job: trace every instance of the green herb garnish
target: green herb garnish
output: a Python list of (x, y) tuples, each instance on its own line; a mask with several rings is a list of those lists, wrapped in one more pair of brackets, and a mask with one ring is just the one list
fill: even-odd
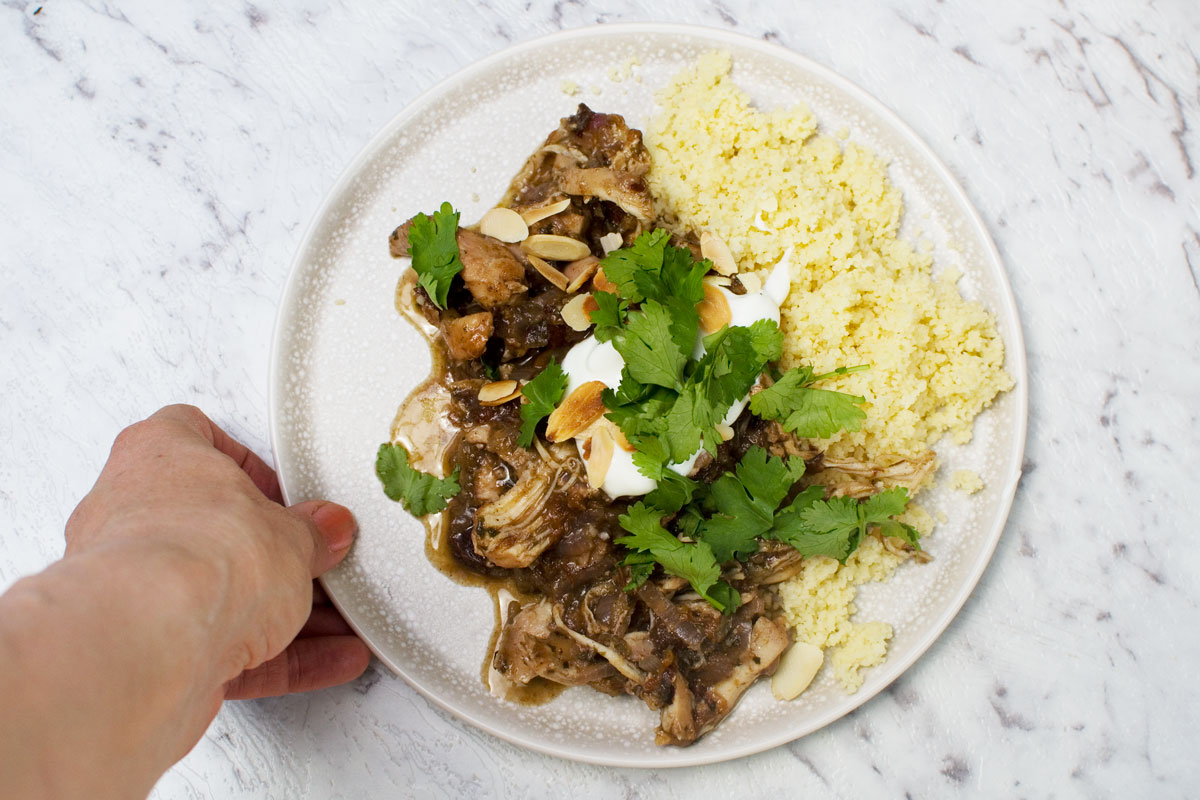
[(447, 500), (457, 495), (461, 488), (458, 481), (459, 469), (456, 469), (449, 478), (440, 478), (420, 471), (410, 466), (408, 452), (402, 445), (387, 443), (380, 445), (377, 455), (376, 472), (383, 485), (384, 493), (394, 501), (401, 502), (408, 511), (417, 516), (422, 516), (445, 509)]
[(518, 443), (524, 448), (532, 445), (538, 423), (552, 412), (561, 399), (568, 381), (566, 374), (553, 357), (549, 364), (534, 378), (524, 385), (521, 391), (528, 402), (522, 404), (520, 411), (522, 422)]
[(806, 556), (825, 555), (843, 562), (857, 549), (870, 526), (877, 525), (884, 536), (897, 536), (920, 549), (918, 544), (919, 532), (913, 527), (891, 518), (906, 511), (909, 491), (902, 487), (895, 487), (861, 501), (845, 497), (834, 497), (827, 500), (816, 499), (806, 504), (795, 503), (776, 518), (776, 523), (769, 537), (787, 543)]
[(858, 431), (866, 414), (859, 406), (866, 398), (836, 391), (810, 388), (812, 384), (839, 375), (849, 374), (869, 369), (869, 364), (849, 368), (841, 367), (831, 372), (814, 376), (812, 367), (800, 367), (790, 370), (771, 386), (750, 398), (751, 412), (765, 419), (778, 420), (786, 430), (804, 438), (827, 438), (841, 430)]
[(628, 561), (634, 576), (628, 589), (637, 588), (650, 574), (652, 565), (648, 559), (660, 565), (667, 573), (686, 579), (694, 590), (718, 610), (731, 611), (740, 604), (740, 598), (735, 589), (720, 581), (720, 567), (710, 547), (704, 542), (685, 543), (662, 527), (661, 522), (663, 513), (659, 510), (640, 502), (630, 507), (628, 513), (619, 518), (620, 524), (630, 535), (615, 539), (617, 543), (635, 552)]
[(431, 217), (419, 212), (414, 218), (408, 233), (408, 240), (412, 261), (412, 266), (418, 276), (418, 283), (423, 287), (433, 303), (440, 309), (446, 309), (448, 294), (453, 278), (464, 269), (456, 239), (459, 215), (447, 201)]

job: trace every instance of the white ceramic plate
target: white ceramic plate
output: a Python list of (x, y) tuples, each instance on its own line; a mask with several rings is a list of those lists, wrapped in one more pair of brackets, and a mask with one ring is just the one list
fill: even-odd
[[(1017, 312), (997, 253), (979, 218), (949, 173), (924, 144), (884, 106), (841, 77), (785, 49), (734, 34), (701, 28), (660, 25), (612, 25), (562, 33), (520, 45), (483, 60), (433, 88), (396, 116), (368, 145), (332, 190), (298, 252), (279, 310), (271, 368), (272, 443), (285, 497), (292, 503), (319, 496), (343, 503), (355, 511), (362, 531), (348, 560), (324, 579), (330, 596), (380, 659), (432, 701), (470, 723), (520, 745), (567, 758), (610, 765), (660, 767), (709, 763), (757, 752), (812, 732), (861, 705), (901, 674), (943, 631), (977, 582), (999, 538), (1018, 479), (1025, 436), (1027, 371)], [(402, 264), (388, 257), (387, 234), (409, 215), (449, 200), (472, 222), (496, 202), (527, 154), (581, 101), (645, 127), (653, 110), (653, 93), (680, 69), (714, 48), (732, 52), (735, 80), (763, 106), (807, 102), (827, 131), (848, 127), (852, 137), (889, 160), (891, 178), (904, 192), (907, 214), (936, 245), (936, 267), (963, 270), (962, 290), (995, 311), (1016, 387), (979, 418), (971, 447), (941, 450), (945, 467), (979, 470), (988, 488), (971, 498), (949, 491), (923, 496), (922, 503), (949, 516), (927, 545), (937, 559), (927, 566), (903, 566), (890, 582), (860, 592), (860, 618), (888, 620), (896, 628), (887, 662), (869, 671), (863, 688), (847, 697), (825, 670), (807, 693), (791, 703), (775, 702), (765, 681), (755, 685), (719, 729), (689, 748), (657, 748), (652, 742), (657, 715), (633, 698), (610, 698), (585, 688), (571, 689), (543, 707), (514, 706), (491, 698), (480, 678), (493, 622), (493, 604), (484, 589), (457, 586), (427, 563), (422, 526), (384, 496), (373, 471), (376, 448), (386, 438), (397, 407), (430, 370), (428, 350), (416, 330), (393, 309), (393, 293)], [(634, 57), (640, 63), (633, 78), (614, 83), (607, 76)], [(577, 97), (564, 94), (564, 81), (580, 85)]]

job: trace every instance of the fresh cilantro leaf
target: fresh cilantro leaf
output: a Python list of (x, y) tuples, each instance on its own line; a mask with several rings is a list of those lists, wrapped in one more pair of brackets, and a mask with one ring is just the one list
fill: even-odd
[(736, 477), (759, 508), (768, 509), (773, 513), (786, 496), (794, 484), (802, 478), (805, 472), (805, 464), (803, 458), (788, 458), (770, 457), (765, 449), (755, 445), (749, 449), (735, 468)]
[(662, 268), (663, 250), (669, 240), (670, 232), (662, 228), (640, 234), (631, 246), (615, 250), (603, 259), (602, 266), (605, 277), (616, 285), (622, 297), (632, 302), (640, 302), (648, 296), (640, 290), (637, 276), (647, 273), (659, 274)]
[(903, 487), (894, 487), (869, 497), (862, 501), (863, 512), (868, 522), (878, 522), (893, 516), (903, 513), (907, 507), (908, 495), (907, 489)]
[[(720, 611), (733, 611), (731, 588), (721, 589), (725, 584), (720, 583), (720, 567), (708, 545), (702, 542), (684, 543), (661, 526), (662, 513), (640, 501), (629, 508), (628, 513), (619, 517), (620, 524), (630, 535), (618, 538), (614, 542), (638, 553), (649, 553), (667, 573), (686, 579), (694, 590)], [(639, 554), (633, 563), (643, 563)]]
[(380, 446), (377, 453), (376, 472), (383, 485), (384, 493), (394, 501), (401, 502), (408, 511), (417, 516), (423, 516), (443, 509), (448, 499), (454, 497), (460, 490), (457, 468), (449, 478), (441, 478), (419, 471), (409, 465), (409, 453), (402, 445), (386, 443)]
[(419, 212), (414, 218), (408, 234), (412, 265), (418, 276), (418, 283), (423, 287), (433, 303), (440, 309), (446, 308), (448, 294), (453, 278), (461, 272), (463, 267), (456, 238), (460, 214), (446, 201), (431, 217)]
[(916, 541), (920, 534), (913, 528), (890, 518), (903, 512), (907, 505), (907, 490), (901, 486), (890, 489), (861, 502), (845, 497), (834, 497), (824, 501), (817, 496), (806, 497), (810, 491), (820, 487), (810, 487), (793, 502), (792, 506), (778, 516), (770, 537), (787, 543), (806, 556), (824, 555), (843, 561), (856, 550), (871, 525), (879, 525), (884, 535), (896, 535), (919, 547)]
[(843, 562), (856, 549), (861, 537), (858, 502), (852, 498), (834, 497), (827, 500), (813, 500), (794, 511), (790, 509), (779, 517), (772, 536), (785, 542), (806, 556), (826, 555)]
[(773, 527), (776, 509), (794, 485), (804, 474), (804, 461), (798, 458), (771, 458), (762, 447), (752, 447), (732, 473), (725, 473), (711, 485), (709, 499), (717, 514), (701, 523), (698, 536), (712, 547), (715, 557), (722, 563), (732, 558), (743, 560), (758, 550), (758, 538), (767, 534)]
[(688, 359), (689, 350), (685, 352), (673, 341), (673, 312), (657, 300), (646, 300), (639, 311), (629, 315), (624, 331), (613, 339), (613, 346), (622, 357), (629, 375), (642, 384), (650, 384), (675, 389), (680, 388), (683, 368)]
[(596, 309), (590, 312), (589, 318), (594, 327), (593, 334), (598, 341), (605, 342), (609, 341), (624, 328), (629, 305), (628, 301), (610, 292), (595, 291), (592, 296), (597, 305)]
[(699, 328), (699, 316), (694, 303), (680, 296), (666, 297), (662, 302), (669, 316), (670, 343), (674, 349), (683, 354), (684, 364), (690, 359), (694, 348)]
[(702, 301), (704, 297), (703, 277), (712, 269), (712, 263), (706, 259), (696, 261), (689, 249), (665, 245), (663, 253), (660, 294), (655, 296), (664, 301), (668, 298), (676, 298), (692, 306)]
[(634, 591), (649, 579), (654, 569), (656, 563), (652, 555), (647, 552), (629, 552), (622, 563), (630, 568), (630, 579), (624, 588), (625, 591)]
[(520, 412), (522, 423), (518, 443), (523, 447), (531, 447), (534, 438), (537, 424), (552, 412), (561, 399), (568, 381), (566, 373), (553, 357), (550, 362), (537, 376), (524, 385), (521, 391), (528, 402), (521, 405)]
[(620, 295), (634, 304), (653, 299), (665, 304), (674, 297), (690, 307), (703, 300), (702, 278), (711, 268), (711, 263), (706, 260), (696, 262), (688, 248), (678, 248), (669, 244), (670, 234), (663, 228), (640, 234), (631, 246), (613, 251), (602, 262), (605, 277), (617, 285)]
[(813, 382), (837, 374), (847, 374), (867, 367), (845, 368), (814, 378), (811, 367), (800, 367), (788, 371), (776, 383), (753, 396), (750, 401), (751, 412), (763, 418), (778, 420), (785, 429), (803, 438), (828, 438), (841, 430), (858, 431), (866, 415), (858, 405), (865, 402), (866, 398), (835, 391), (809, 388)]
[(655, 490), (646, 495), (645, 503), (667, 514), (672, 514), (677, 512), (685, 506), (691, 503), (696, 490), (699, 485), (696, 481), (670, 470), (665, 470)]

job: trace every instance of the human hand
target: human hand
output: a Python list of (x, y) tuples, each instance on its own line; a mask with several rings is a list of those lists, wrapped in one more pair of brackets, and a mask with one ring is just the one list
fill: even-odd
[(207, 629), (206, 655), (213, 659), (222, 699), (244, 699), (311, 690), (341, 684), (358, 676), (365, 670), (370, 654), (320, 592), (315, 605), (312, 579), (343, 560), (357, 527), (348, 508), (315, 500), (285, 508), (274, 470), (192, 406), (169, 406), (120, 433), (98, 481), (67, 522), (67, 556), (98, 547), (176, 547), (190, 561), (182, 572), (205, 597), (203, 604), (219, 623)]
[[(0, 726), (0, 762), (26, 763), (27, 778), (54, 796), (109, 796), (97, 786), (144, 795), (162, 772), (194, 746), (224, 701), (327, 687), (348, 681), (365, 671), (370, 654), (327, 602), (314, 603), (313, 579), (344, 559), (357, 528), (352, 514), (341, 505), (313, 500), (285, 509), (274, 473), (263, 461), (190, 406), (169, 406), (121, 432), (95, 485), (68, 520), (66, 557), (39, 575), (19, 581), (0, 601), (0, 696), (5, 696), (7, 726)], [(57, 769), (65, 757), (72, 769)]]

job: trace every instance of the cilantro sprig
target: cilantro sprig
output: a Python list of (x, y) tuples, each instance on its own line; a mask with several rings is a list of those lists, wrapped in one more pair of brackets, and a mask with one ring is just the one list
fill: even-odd
[(553, 357), (549, 364), (536, 376), (522, 387), (521, 393), (528, 402), (522, 404), (520, 411), (522, 422), (518, 443), (524, 448), (532, 445), (538, 423), (552, 412), (562, 398), (568, 381), (566, 373)]
[(750, 406), (751, 412), (765, 419), (778, 420), (786, 430), (804, 438), (827, 438), (842, 430), (858, 431), (867, 414), (858, 406), (866, 401), (864, 397), (830, 390), (812, 388), (813, 384), (835, 376), (855, 373), (869, 369), (869, 364), (853, 367), (844, 367), (819, 375), (814, 375), (812, 367), (804, 366), (790, 370), (771, 386), (751, 397)]
[(449, 499), (457, 495), (461, 488), (458, 481), (459, 473), (457, 467), (449, 478), (441, 478), (419, 471), (410, 465), (408, 452), (401, 444), (385, 443), (378, 448), (376, 463), (376, 473), (382, 483), (385, 494), (394, 501), (401, 502), (408, 511), (417, 516), (422, 516), (442, 510)]
[(720, 580), (720, 565), (711, 548), (704, 542), (685, 543), (662, 527), (661, 522), (663, 515), (661, 511), (640, 501), (629, 508), (629, 512), (619, 518), (620, 524), (629, 534), (614, 541), (636, 553), (627, 563), (632, 563), (634, 578), (628, 588), (633, 589), (649, 577), (650, 569), (645, 568), (652, 560), (660, 565), (669, 574), (684, 578), (698, 594), (719, 610), (730, 612), (740, 604), (740, 598), (735, 589)]
[[(790, 502), (782, 505), (806, 472), (803, 459), (771, 457), (762, 447), (751, 447), (735, 468), (707, 486), (669, 472), (658, 489), (620, 518), (621, 527), (631, 534), (615, 541), (631, 550), (624, 562), (631, 570), (630, 588), (634, 588), (649, 577), (656, 563), (667, 573), (687, 579), (694, 589), (720, 611), (731, 612), (740, 602), (733, 587), (720, 582), (721, 565), (748, 560), (766, 539), (783, 542), (806, 556), (827, 556), (844, 562), (858, 547), (874, 525), (886, 536), (898, 536), (919, 549), (918, 530), (893, 518), (907, 508), (908, 492), (900, 486), (861, 501), (843, 497), (824, 498), (825, 488), (815, 484), (795, 493)], [(662, 518), (673, 515), (673, 532), (662, 526)]]
[(909, 491), (903, 487), (895, 487), (861, 501), (845, 497), (833, 497), (828, 500), (815, 499), (805, 504), (794, 503), (783, 514), (779, 515), (769, 537), (788, 544), (806, 556), (825, 555), (843, 562), (859, 547), (870, 526), (878, 526), (885, 537), (896, 536), (920, 549), (918, 541), (920, 534), (914, 527), (892, 518), (906, 511)]
[(459, 215), (447, 201), (431, 217), (421, 212), (415, 216), (408, 232), (408, 239), (413, 269), (417, 273), (419, 285), (423, 287), (433, 303), (440, 309), (445, 309), (452, 279), (464, 269), (456, 239)]

